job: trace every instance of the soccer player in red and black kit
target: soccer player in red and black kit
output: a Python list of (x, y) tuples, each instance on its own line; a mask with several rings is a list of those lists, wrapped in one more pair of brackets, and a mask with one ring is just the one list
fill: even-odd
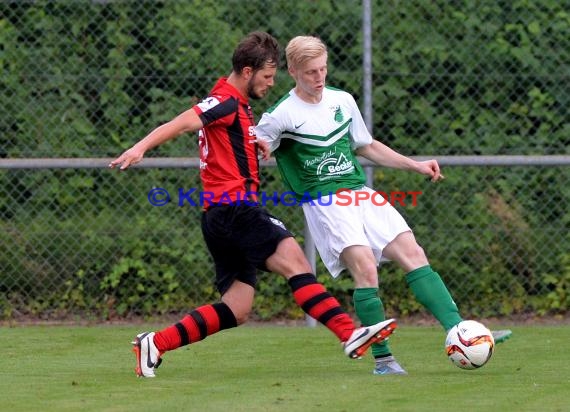
[(195, 308), (178, 322), (157, 332), (145, 332), (138, 334), (133, 343), (137, 361), (135, 373), (143, 377), (153, 377), (164, 353), (201, 340), (224, 329), (235, 327), (246, 322), (254, 301), (257, 269), (278, 273), (287, 279), (296, 302), (308, 314), (323, 324), (336, 335), (343, 344), (345, 354), (352, 358), (359, 358), (372, 343), (381, 341), (388, 337), (397, 325), (393, 318), (371, 326), (356, 328), (351, 318), (317, 280), (300, 247), (283, 223), (257, 204), (254, 196), (243, 202), (243, 193), (258, 191), (259, 183), (258, 145), (255, 139), (253, 115), (248, 100), (262, 98), (273, 85), (280, 54), (277, 41), (266, 32), (253, 32), (244, 38), (235, 49), (232, 59), (232, 71), (229, 76), (220, 78), (207, 98), (167, 123), (158, 127), (112, 162), (109, 167), (120, 166), (121, 171), (141, 161), (146, 151), (186, 132), (199, 132), (201, 179), (205, 191), (213, 193), (214, 197), (206, 205), (202, 217), (202, 233), (215, 263), (217, 288), (222, 301)]

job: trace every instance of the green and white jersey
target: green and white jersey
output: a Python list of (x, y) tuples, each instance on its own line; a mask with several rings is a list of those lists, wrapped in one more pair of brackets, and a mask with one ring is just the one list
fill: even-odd
[(256, 137), (268, 142), (277, 162), (279, 170), (288, 189), (294, 192), (298, 200), (305, 199), (309, 196), (314, 199), (335, 192), (340, 188), (355, 189), (362, 187), (366, 180), (364, 172), (354, 153), (354, 149), (372, 143), (373, 139), (366, 127), (359, 109), (353, 97), (349, 93), (333, 88), (325, 87), (320, 103), (314, 104), (308, 103), (300, 99), (293, 89), (264, 114), (256, 127)]

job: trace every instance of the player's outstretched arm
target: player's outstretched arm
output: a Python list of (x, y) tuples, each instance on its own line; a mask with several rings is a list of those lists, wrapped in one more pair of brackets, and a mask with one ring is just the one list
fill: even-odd
[(120, 165), (120, 170), (124, 170), (130, 166), (140, 162), (143, 158), (145, 153), (149, 150), (154, 148), (186, 132), (193, 132), (202, 128), (203, 124), (199, 117), (193, 109), (189, 109), (168, 122), (158, 127), (141, 140), (110, 163), (108, 167), (113, 168)]
[(440, 171), (438, 163), (435, 159), (424, 161), (417, 161), (398, 153), (392, 149), (378, 141), (374, 140), (371, 144), (360, 147), (356, 149), (356, 154), (365, 158), (379, 165), (397, 169), (410, 170), (425, 175), (429, 176), (432, 181), (437, 181), (444, 178)]

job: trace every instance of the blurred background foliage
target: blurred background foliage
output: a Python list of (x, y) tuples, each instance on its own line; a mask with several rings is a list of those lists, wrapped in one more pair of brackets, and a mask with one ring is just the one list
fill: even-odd
[[(219, 76), (230, 74), (232, 49), (243, 36), (252, 30), (267, 30), (284, 46), (294, 35), (313, 34), (322, 38), (329, 46), (329, 84), (350, 91), (363, 105), (363, 8), (361, 2), (348, 0), (293, 1), (181, 0), (158, 1), (100, 0), (21, 1), (0, 2), (0, 158), (83, 157), (115, 157), (158, 125), (171, 119), (206, 95)], [(372, 134), (403, 154), (428, 156), (459, 155), (532, 155), (569, 154), (570, 4), (567, 0), (470, 1), (376, 0), (371, 6), (373, 89)], [(152, 207), (145, 196), (152, 187), (164, 187), (173, 194), (180, 188), (200, 187), (196, 169), (137, 169), (122, 173), (101, 169), (3, 169), (0, 178), (0, 319), (18, 319), (29, 316), (47, 319), (76, 317), (102, 319), (158, 315), (184, 311), (215, 298), (213, 265), (201, 239), (198, 207)], [(436, 270), (443, 276), (466, 316), (494, 316), (568, 313), (570, 276), (569, 228), (570, 181), (568, 167), (462, 167), (447, 167), (443, 184), (434, 185), (406, 172), (374, 168), (374, 187), (383, 191), (422, 191), (417, 207), (400, 206)], [(301, 317), (283, 280), (272, 274), (262, 274), (255, 312), (259, 318)], [(382, 294), (390, 314), (409, 315), (423, 312), (404, 284), (403, 273), (391, 264), (380, 269)], [(197, 157), (197, 136), (186, 135), (147, 154), (154, 157)], [(318, 261), (318, 276), (350, 310), (351, 282), (347, 274), (333, 282)], [(303, 216), (298, 208), (269, 205), (270, 210), (284, 220), (303, 242)], [(266, 100), (253, 103), (257, 117), (292, 86), (283, 64), (276, 85)], [(264, 190), (284, 191), (275, 168), (263, 168)]]

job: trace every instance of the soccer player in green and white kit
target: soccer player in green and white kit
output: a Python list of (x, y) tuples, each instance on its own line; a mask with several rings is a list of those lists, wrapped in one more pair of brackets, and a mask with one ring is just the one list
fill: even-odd
[[(443, 178), (436, 160), (416, 161), (398, 153), (373, 138), (368, 131), (354, 98), (348, 93), (325, 85), (327, 70), (327, 47), (320, 39), (310, 36), (297, 36), (288, 43), (286, 53), (289, 74), (295, 79), (296, 86), (264, 114), (255, 131), (266, 158), (273, 151), (283, 179), (288, 189), (295, 193), (298, 201), (307, 200), (309, 194), (313, 202), (303, 202), (303, 210), (320, 256), (332, 276), (337, 277), (343, 269), (348, 269), (354, 278), (355, 288), (353, 298), (356, 313), (363, 325), (370, 325), (385, 319), (384, 308), (378, 293), (379, 285), (377, 268), (381, 261), (395, 261), (406, 273), (405, 278), (416, 297), (435, 317), (446, 331), (462, 320), (457, 307), (439, 274), (432, 269), (423, 250), (417, 243), (411, 230), (401, 215), (386, 201), (382, 206), (355, 200), (378, 195), (365, 185), (365, 175), (355, 155), (366, 158), (381, 166), (409, 170), (428, 176), (435, 182)], [(407, 374), (391, 354), (388, 341), (372, 345), (372, 353), (375, 359), (374, 374)], [(498, 331), (493, 334), (499, 342), (510, 336), (510, 331)]]

